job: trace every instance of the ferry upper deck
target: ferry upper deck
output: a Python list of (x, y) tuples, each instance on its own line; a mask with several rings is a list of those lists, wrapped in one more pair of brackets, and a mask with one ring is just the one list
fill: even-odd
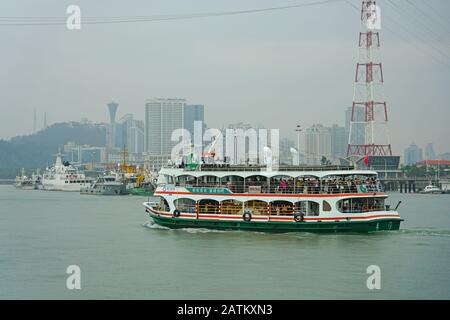
[(191, 188), (195, 192), (209, 191), (213, 193), (221, 192), (228, 193), (294, 193), (301, 194), (372, 193), (383, 192), (382, 187), (377, 178), (377, 172), (369, 170), (355, 170), (353, 166), (281, 166), (276, 170), (270, 171), (264, 166), (239, 166), (215, 164), (204, 164), (196, 167), (180, 166), (166, 167), (161, 169), (158, 180), (158, 186), (171, 185), (177, 187)]

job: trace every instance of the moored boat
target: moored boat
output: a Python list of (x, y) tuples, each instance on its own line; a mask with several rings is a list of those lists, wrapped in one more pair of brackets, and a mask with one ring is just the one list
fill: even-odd
[(439, 188), (433, 185), (429, 185), (425, 187), (420, 193), (427, 194), (440, 194), (444, 192)]
[(39, 189), (41, 186), (41, 176), (37, 173), (32, 173), (31, 177), (26, 175), (24, 170), (26, 169), (22, 168), (20, 176), (16, 176), (15, 181), (15, 187), (19, 189), (28, 190), (32, 190)]
[(133, 188), (128, 189), (129, 193), (132, 195), (140, 196), (144, 196), (149, 197), (154, 195), (154, 188), (152, 184), (150, 183), (142, 183), (138, 186)]
[(159, 173), (157, 188), (154, 194), (160, 198), (159, 204), (144, 203), (145, 210), (156, 223), (171, 228), (205, 228), (229, 230), (245, 230), (271, 232), (293, 232), (297, 231), (316, 232), (369, 232), (387, 230), (399, 230), (402, 219), (397, 211), (399, 203), (395, 209), (386, 204), (388, 195), (384, 193), (378, 180), (376, 172), (367, 170), (356, 170), (352, 167), (323, 166), (319, 167), (288, 167), (280, 168), (276, 171), (266, 171), (265, 167), (217, 165), (200, 165), (196, 168), (188, 167), (163, 167)]
[(93, 179), (88, 177), (86, 177), (84, 173), (78, 171), (78, 169), (66, 161), (62, 162), (62, 155), (57, 153), (55, 164), (51, 168), (47, 168), (42, 177), (42, 189), (52, 191), (75, 191), (80, 192), (81, 188), (90, 186)]
[(119, 178), (115, 175), (100, 175), (90, 186), (81, 188), (80, 192), (81, 194), (98, 195), (124, 195), (128, 194), (125, 183)]

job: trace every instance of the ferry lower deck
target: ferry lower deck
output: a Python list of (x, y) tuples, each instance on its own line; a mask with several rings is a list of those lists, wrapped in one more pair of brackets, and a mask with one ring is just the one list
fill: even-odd
[(153, 220), (160, 225), (171, 228), (204, 228), (222, 230), (242, 230), (266, 232), (319, 232), (324, 233), (347, 232), (369, 232), (399, 230), (402, 220), (397, 212), (370, 212), (360, 215), (344, 215), (340, 217), (315, 217), (293, 214), (281, 216), (279, 215), (241, 215), (206, 214), (179, 212), (170, 213), (158, 210), (153, 204), (146, 202), (144, 205), (146, 211)]

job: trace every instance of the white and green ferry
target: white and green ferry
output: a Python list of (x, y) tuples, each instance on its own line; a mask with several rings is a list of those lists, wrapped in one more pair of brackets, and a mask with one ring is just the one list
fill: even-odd
[(388, 195), (383, 190), (374, 171), (356, 170), (352, 167), (332, 166), (308, 167), (295, 166), (281, 167), (275, 171), (268, 171), (262, 166), (236, 166), (221, 164), (179, 167), (165, 167), (160, 170), (156, 189), (154, 195), (159, 197), (159, 202), (147, 202), (143, 204), (147, 213), (158, 224), (171, 228), (205, 228), (227, 230), (245, 230), (271, 232), (369, 232), (391, 230), (399, 230), (402, 219), (397, 211), (398, 205), (394, 208), (387, 204)]

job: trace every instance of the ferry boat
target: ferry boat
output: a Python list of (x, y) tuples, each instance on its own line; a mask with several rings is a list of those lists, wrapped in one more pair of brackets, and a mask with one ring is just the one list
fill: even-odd
[(276, 171), (268, 171), (262, 166), (236, 166), (225, 164), (204, 164), (199, 166), (165, 167), (160, 170), (156, 189), (154, 193), (160, 200), (158, 204), (147, 202), (143, 203), (146, 211), (157, 224), (171, 228), (205, 228), (227, 230), (245, 230), (269, 232), (370, 232), (388, 230), (398, 230), (403, 220), (397, 211), (400, 201), (394, 209), (386, 203), (388, 196), (382, 189), (375, 171), (357, 170), (353, 167), (330, 166), (310, 167), (293, 166), (281, 167)]
[(81, 188), (89, 187), (93, 179), (85, 176), (84, 173), (79, 172), (77, 168), (73, 166), (67, 161), (62, 162), (62, 155), (58, 153), (56, 156), (56, 162), (52, 167), (47, 169), (44, 173), (42, 177), (42, 190), (59, 191), (73, 191), (80, 192)]

